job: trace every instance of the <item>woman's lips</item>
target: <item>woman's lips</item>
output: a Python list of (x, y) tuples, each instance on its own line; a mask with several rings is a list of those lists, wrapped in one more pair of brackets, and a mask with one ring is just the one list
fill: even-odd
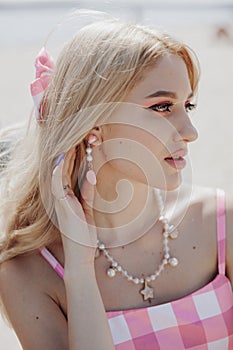
[(186, 165), (186, 160), (182, 157), (185, 157), (187, 154), (187, 150), (183, 149), (179, 149), (170, 155), (170, 157), (166, 157), (165, 160), (169, 165), (176, 169), (183, 169)]
[(173, 159), (175, 158), (165, 158), (165, 161), (171, 166), (176, 169), (183, 169), (186, 165), (186, 160), (184, 158), (180, 157), (181, 158), (176, 159), (178, 158)]

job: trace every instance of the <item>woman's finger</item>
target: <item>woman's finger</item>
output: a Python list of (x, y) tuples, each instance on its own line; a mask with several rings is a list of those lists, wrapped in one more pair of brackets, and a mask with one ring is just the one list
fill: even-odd
[[(59, 164), (55, 168), (52, 177), (52, 192), (55, 197), (55, 209), (58, 217), (59, 229), (63, 235), (81, 244), (94, 247), (96, 246), (96, 231), (92, 214), (92, 204), (90, 208), (84, 203), (83, 207), (74, 194), (72, 190), (70, 191), (69, 187), (66, 189), (64, 189), (64, 179), (66, 179), (65, 171), (68, 171), (68, 167), (67, 164), (74, 159), (74, 155), (70, 153), (70, 154), (66, 159), (62, 159)], [(91, 200), (91, 205), (93, 196), (92, 191), (88, 184), (84, 183), (83, 192), (88, 199)]]
[(66, 154), (64, 158), (64, 166), (62, 171), (63, 175), (63, 178), (65, 182), (65, 184), (68, 184), (71, 188), (71, 177), (73, 170), (75, 158), (76, 153), (75, 151), (75, 147), (71, 148)]
[(94, 224), (93, 209), (94, 199), (95, 189), (93, 185), (88, 182), (86, 178), (85, 179), (81, 189), (82, 201), (81, 201), (83, 209), (85, 213), (86, 218), (88, 223), (93, 224)]
[(66, 195), (64, 188), (63, 179), (63, 173), (64, 159), (62, 159), (58, 165), (57, 164), (54, 170), (53, 169), (52, 178), (52, 193), (57, 200), (58, 198), (58, 200)]
[(72, 148), (71, 150), (64, 155), (65, 154), (62, 154), (58, 157), (55, 168), (52, 175), (52, 192), (57, 199), (64, 197), (67, 193), (67, 189), (70, 193), (72, 193), (71, 184), (71, 177), (73, 170), (76, 154), (75, 148)]
[(75, 196), (67, 195), (64, 200), (55, 200), (55, 207), (58, 218), (59, 228), (60, 232), (66, 237), (79, 244), (91, 247), (96, 247), (97, 241), (97, 237), (96, 230), (95, 226), (90, 223), (88, 225), (87, 220), (86, 215), (85, 215), (81, 204)]
[(72, 150), (70, 159), (69, 164), (68, 175), (71, 180), (71, 178), (72, 174), (74, 169), (74, 167), (76, 156), (76, 148), (73, 148)]

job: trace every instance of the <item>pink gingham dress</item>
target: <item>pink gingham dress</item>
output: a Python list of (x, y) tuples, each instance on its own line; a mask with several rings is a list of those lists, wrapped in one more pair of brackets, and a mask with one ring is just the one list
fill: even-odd
[[(201, 350), (233, 350), (233, 297), (231, 285), (229, 280), (225, 275), (225, 256), (226, 248), (225, 225), (225, 194), (223, 190), (217, 189), (217, 229), (218, 251), (218, 273), (214, 280), (195, 292), (178, 300), (160, 305), (137, 309), (109, 312), (107, 314), (109, 325), (112, 333), (115, 349), (120, 350), (180, 350), (184, 349)], [(40, 251), (42, 255), (62, 278), (64, 269), (44, 246)]]

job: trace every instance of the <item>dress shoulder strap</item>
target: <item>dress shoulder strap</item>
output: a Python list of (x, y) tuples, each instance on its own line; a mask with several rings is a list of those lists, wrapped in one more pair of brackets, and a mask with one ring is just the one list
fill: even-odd
[(226, 217), (225, 208), (225, 194), (224, 190), (218, 188), (216, 189), (217, 195), (217, 231), (218, 251), (218, 268), (219, 274), (225, 275), (226, 259), (226, 220), (225, 215)]
[(57, 260), (49, 251), (46, 247), (40, 247), (39, 250), (41, 254), (44, 258), (56, 272), (62, 279), (64, 275), (64, 269), (60, 263)]

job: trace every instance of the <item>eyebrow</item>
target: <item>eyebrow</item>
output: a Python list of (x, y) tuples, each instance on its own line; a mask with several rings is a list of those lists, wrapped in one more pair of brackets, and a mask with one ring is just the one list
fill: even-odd
[[(173, 92), (169, 91), (162, 90), (158, 91), (157, 91), (145, 97), (146, 99), (151, 98), (159, 97), (163, 96), (164, 97), (169, 97), (175, 99), (177, 99), (177, 94)], [(188, 99), (192, 97), (193, 97), (193, 92), (191, 92), (188, 97)]]

